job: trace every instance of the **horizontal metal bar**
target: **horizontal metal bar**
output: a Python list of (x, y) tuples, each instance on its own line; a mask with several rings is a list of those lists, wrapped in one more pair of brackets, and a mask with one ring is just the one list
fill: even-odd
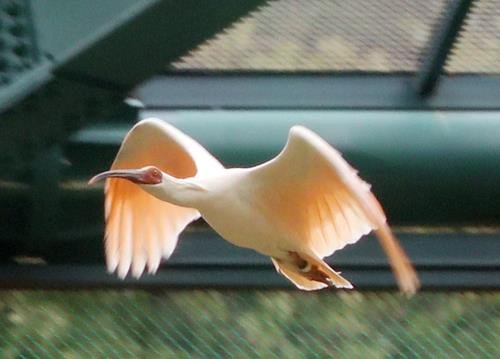
[[(430, 233), (425, 234), (411, 233), (398, 233), (398, 237), (416, 266), (421, 267), (446, 270), (453, 268), (463, 269), (472, 268), (496, 268), (500, 270), (500, 243), (499, 239), (500, 233), (493, 234), (449, 233)], [(269, 264), (269, 259), (251, 250), (236, 247), (223, 240), (214, 231), (201, 231), (182, 235), (175, 253), (167, 262), (169, 266), (236, 266), (260, 266)], [(379, 268), (388, 269), (388, 263), (386, 257), (374, 235), (371, 234), (354, 245), (350, 245), (332, 255), (327, 260), (332, 266), (343, 271), (345, 267), (361, 269)]]
[(137, 88), (134, 95), (141, 100), (147, 108), (192, 109), (218, 109), (222, 108), (237, 109), (404, 109), (428, 110), (500, 109), (500, 75), (465, 75), (443, 76), (439, 91), (431, 98), (421, 98), (416, 90), (413, 74), (358, 74), (302, 74), (294, 75), (250, 74), (230, 75), (218, 74), (196, 75), (173, 75), (156, 77)]
[[(427, 233), (407, 233), (395, 232), (414, 263), (419, 267), (438, 269), (461, 269), (500, 268), (500, 258), (497, 254), (500, 250), (499, 231), (491, 233), (445, 233), (437, 231), (432, 231), (432, 227), (427, 229)], [(171, 267), (221, 267), (260, 266), (269, 264), (269, 259), (251, 250), (234, 246), (230, 244), (206, 226), (203, 231), (188, 229), (187, 233), (182, 234), (178, 245), (173, 255), (165, 264)], [(78, 263), (82, 264), (97, 263), (103, 263), (102, 233), (100, 228), (94, 233), (90, 233), (76, 241), (56, 239), (38, 253), (45, 262), (52, 264), (65, 264)], [(327, 259), (333, 267), (343, 270), (344, 268), (387, 269), (388, 265), (386, 257), (374, 235), (370, 234), (354, 245), (345, 247)], [(82, 257), (82, 251), (86, 248), (87, 257)]]
[[(269, 259), (250, 250), (236, 247), (223, 240), (212, 231), (185, 232), (181, 237), (178, 247), (171, 258), (163, 264), (156, 275), (146, 275), (138, 280), (132, 278), (122, 281), (115, 276), (106, 273), (102, 258), (83, 264), (80, 257), (77, 265), (74, 258), (78, 258), (84, 249), (76, 243), (59, 247), (54, 243), (47, 254), (56, 253), (63, 255), (56, 258), (45, 257), (49, 265), (22, 265), (6, 264), (0, 265), (0, 287), (25, 287), (106, 286), (129, 287), (133, 286), (148, 287), (168, 286), (187, 287), (254, 287), (285, 288), (290, 287), (289, 283), (276, 273)], [(497, 254), (500, 250), (500, 244), (497, 234), (443, 233), (420, 234), (414, 233), (398, 233), (398, 237), (414, 263), (422, 279), (424, 288), (500, 288), (500, 259)], [(327, 259), (331, 266), (340, 271), (359, 288), (395, 288), (395, 282), (386, 258), (375, 238), (371, 235), (356, 244), (339, 251)]]
[[(240, 267), (236, 268), (202, 267), (166, 268), (155, 275), (147, 275), (139, 279), (127, 279), (123, 281), (107, 273), (103, 265), (55, 265), (46, 267), (18, 266), (0, 266), (0, 288), (47, 288), (102, 287), (141, 288), (174, 287), (189, 287), (198, 288), (202, 287), (219, 288), (293, 288), (292, 284), (274, 270), (271, 265), (263, 267)], [(423, 289), (500, 289), (500, 270), (443, 271), (423, 268), (419, 272)], [(388, 270), (362, 270), (346, 269), (342, 274), (352, 282), (356, 289), (395, 289), (396, 287), (392, 273)]]

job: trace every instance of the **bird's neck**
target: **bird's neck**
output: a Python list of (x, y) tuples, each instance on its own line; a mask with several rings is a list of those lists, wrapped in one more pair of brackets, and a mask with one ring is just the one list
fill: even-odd
[(150, 186), (141, 186), (145, 190), (160, 200), (183, 207), (198, 208), (199, 204), (203, 197), (203, 194), (206, 190), (198, 184), (194, 178), (185, 178), (187, 179), (176, 178), (167, 174), (163, 173), (163, 180), (161, 184)]

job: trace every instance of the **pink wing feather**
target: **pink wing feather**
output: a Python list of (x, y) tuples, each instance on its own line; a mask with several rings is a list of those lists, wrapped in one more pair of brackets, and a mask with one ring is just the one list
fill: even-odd
[[(153, 274), (159, 266), (162, 257), (168, 258), (175, 248), (180, 232), (192, 221), (201, 216), (196, 209), (180, 207), (157, 199), (144, 191), (137, 185), (125, 180), (108, 178), (105, 185), (105, 217), (106, 221), (105, 240), (105, 248), (108, 271), (113, 272), (117, 270), (119, 276), (124, 278), (130, 270), (135, 277), (139, 277), (146, 268)], [(160, 120), (148, 119), (140, 122), (131, 129), (123, 141), (120, 149), (110, 169), (131, 169), (152, 165), (177, 178), (194, 177), (222, 169), (222, 165), (194, 140), (172, 126)]]
[(294, 126), (290, 131), (288, 142), (283, 151), (275, 158), (267, 163), (255, 168), (250, 180), (259, 183), (256, 198), (261, 208), (265, 209), (282, 228), (286, 228), (292, 236), (286, 247), (311, 255), (319, 259), (330, 255), (348, 244), (356, 242), (363, 236), (374, 229), (388, 257), (400, 287), (404, 292), (411, 293), (415, 292), (419, 285), (418, 277), (410, 261), (387, 225), (384, 213), (379, 203), (370, 190), (370, 186), (359, 178), (356, 171), (343, 159), (340, 153), (312, 131), (300, 126)]

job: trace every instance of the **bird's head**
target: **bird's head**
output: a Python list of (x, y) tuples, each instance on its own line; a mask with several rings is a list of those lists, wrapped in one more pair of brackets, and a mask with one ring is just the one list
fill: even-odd
[(113, 178), (122, 178), (130, 181), (137, 184), (148, 185), (153, 185), (161, 183), (163, 179), (163, 174), (161, 170), (156, 167), (152, 166), (148, 166), (138, 169), (123, 169), (111, 170), (100, 173), (91, 178), (88, 183), (93, 184), (101, 180), (112, 177)]

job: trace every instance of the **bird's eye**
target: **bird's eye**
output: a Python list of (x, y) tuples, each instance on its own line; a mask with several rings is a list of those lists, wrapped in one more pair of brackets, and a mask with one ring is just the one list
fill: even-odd
[(151, 174), (153, 177), (159, 177), (160, 174), (158, 170), (156, 169), (152, 169)]
[(157, 184), (161, 182), (162, 180), (162, 172), (158, 169), (153, 167), (149, 167), (146, 171), (144, 175), (144, 184)]

